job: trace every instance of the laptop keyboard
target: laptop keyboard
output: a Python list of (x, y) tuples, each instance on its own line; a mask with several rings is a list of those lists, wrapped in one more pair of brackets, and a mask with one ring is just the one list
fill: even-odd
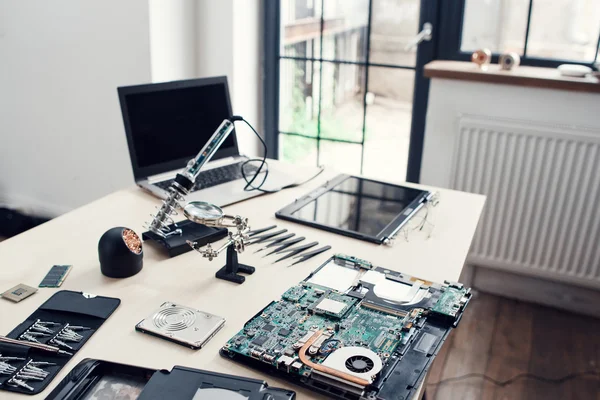
[[(241, 168), (242, 162), (238, 163), (232, 164), (200, 172), (196, 180), (196, 183), (192, 190), (193, 191), (204, 189), (242, 178)], [(169, 179), (167, 180), (154, 183), (154, 185), (164, 190), (167, 190), (173, 181), (173, 179)], [(246, 174), (252, 176), (258, 169), (258, 167), (251, 165), (246, 165), (245, 170)]]

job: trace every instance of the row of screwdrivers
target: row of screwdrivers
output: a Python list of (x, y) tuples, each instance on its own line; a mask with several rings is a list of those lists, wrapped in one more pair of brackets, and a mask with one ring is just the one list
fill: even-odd
[[(275, 231), (270, 231), (278, 226), (272, 225), (267, 227), (251, 231), (248, 234), (250, 238), (248, 245), (261, 244), (268, 243), (254, 252), (255, 253), (267, 250), (272, 249), (269, 253), (263, 256), (263, 258), (274, 254), (287, 254), (274, 261), (273, 264), (291, 258), (297, 260), (288, 266), (288, 267), (305, 261), (322, 253), (332, 248), (328, 245), (315, 250), (302, 254), (301, 253), (318, 245), (317, 241), (293, 247), (292, 246), (301, 242), (307, 238), (303, 237), (296, 237), (294, 233), (287, 233), (288, 229), (282, 229)], [(260, 236), (258, 235), (265, 232), (268, 232)]]

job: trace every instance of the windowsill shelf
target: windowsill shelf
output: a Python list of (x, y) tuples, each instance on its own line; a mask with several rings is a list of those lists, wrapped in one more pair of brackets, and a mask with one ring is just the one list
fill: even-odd
[(532, 87), (596, 93), (600, 93), (600, 79), (589, 76), (579, 78), (561, 76), (557, 69), (525, 66), (520, 66), (510, 71), (501, 70), (498, 64), (490, 64), (486, 70), (482, 70), (475, 63), (460, 61), (445, 61), (439, 60), (428, 63), (425, 67), (424, 76), (430, 78), (438, 78), (513, 85)]

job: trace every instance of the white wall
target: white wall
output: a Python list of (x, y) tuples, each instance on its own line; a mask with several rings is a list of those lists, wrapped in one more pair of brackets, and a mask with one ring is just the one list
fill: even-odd
[(196, 64), (196, 42), (196, 0), (149, 0), (151, 58), (152, 80), (154, 82), (188, 79), (197, 77)]
[[(24, 0), (20, 1), (0, 0), (0, 203), (51, 216), (63, 213), (119, 189), (134, 184), (116, 88), (120, 86), (220, 75), (228, 75), (234, 113), (244, 116), (261, 132), (261, 16), (260, 0), (99, 0), (89, 1), (67, 0)], [(240, 152), (250, 155), (259, 154), (258, 142), (249, 128), (237, 123)]]
[[(261, 6), (261, 0), (149, 0), (150, 12), (152, 67), (152, 82), (159, 82), (226, 75), (228, 79), (234, 114), (240, 115), (247, 119), (260, 133), (262, 129), (262, 115), (260, 105), (262, 81), (261, 72), (262, 53)], [(244, 123), (236, 123), (236, 130), (241, 153), (251, 156), (260, 154), (259, 143), (252, 131)]]
[(101, 0), (91, 1), (69, 0), (22, 0), (18, 1), (0, 0), (0, 202), (51, 215), (59, 214), (132, 184), (133, 180), (116, 88), (121, 85), (150, 82), (150, 61), (148, 0)]
[[(244, 116), (262, 135), (262, 117), (260, 105), (262, 81), (261, 72), (262, 52), (261, 9), (260, 0), (198, 0), (196, 28), (197, 38), (197, 50), (196, 67), (198, 77), (222, 75), (227, 75), (232, 99), (233, 114)], [(243, 123), (236, 123), (236, 130), (240, 152), (249, 156), (255, 156), (260, 153), (258, 141), (252, 131)]]
[[(263, 137), (262, 104), (262, 88), (263, 78), (262, 74), (263, 56), (262, 9), (260, 0), (233, 0), (233, 56), (232, 88), (233, 94), (233, 111), (247, 119)], [(251, 130), (246, 126), (238, 123), (237, 129), (240, 151), (250, 156), (262, 155), (262, 147)]]

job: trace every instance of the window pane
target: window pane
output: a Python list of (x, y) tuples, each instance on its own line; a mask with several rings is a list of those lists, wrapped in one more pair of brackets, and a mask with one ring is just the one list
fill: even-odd
[(324, 0), (323, 49), (322, 58), (330, 60), (357, 61), (366, 61), (366, 48), (368, 17), (369, 0)]
[(370, 44), (370, 62), (384, 64), (410, 66), (415, 66), (416, 62), (416, 51), (417, 47), (407, 50), (404, 49), (414, 38), (420, 30), (418, 25), (419, 21), (420, 0), (373, 0), (372, 13), (372, 22)]
[(515, 52), (522, 55), (524, 47), (529, 6), (529, 0), (466, 0), (462, 35), (461, 50), (470, 52), (482, 48), (488, 48), (494, 53)]
[(364, 75), (365, 67), (351, 64), (326, 63), (322, 63), (323, 72), (322, 76), (321, 103), (320, 132), (321, 137), (341, 139), (361, 142), (364, 112), (363, 111)]
[[(286, 48), (295, 44), (315, 40), (320, 43), (321, 5), (321, 1), (311, 0), (280, 0), (281, 4), (281, 44), (282, 48), (281, 54), (286, 54)], [(316, 56), (318, 59), (320, 52)]]
[(284, 132), (297, 133), (312, 136), (317, 136), (318, 105), (319, 83), (319, 71), (320, 63), (301, 60), (289, 60), (283, 59), (280, 61), (279, 104), (279, 130)]
[(299, 136), (287, 135), (284, 133), (279, 133), (279, 159), (288, 162), (301, 165), (316, 166), (317, 164), (317, 152), (316, 139), (305, 138)]
[(337, 171), (352, 174), (360, 174), (361, 152), (361, 144), (349, 144), (322, 140), (320, 143), (320, 155), (319, 164), (332, 168)]
[(367, 111), (363, 173), (368, 176), (391, 181), (403, 181), (406, 177), (412, 115), (412, 107), (414, 83), (414, 71), (379, 67), (370, 67), (367, 101)]
[(600, 0), (535, 0), (533, 4), (531, 24), (530, 28), (527, 54), (536, 57), (592, 62), (596, 56), (596, 48), (600, 31)]

